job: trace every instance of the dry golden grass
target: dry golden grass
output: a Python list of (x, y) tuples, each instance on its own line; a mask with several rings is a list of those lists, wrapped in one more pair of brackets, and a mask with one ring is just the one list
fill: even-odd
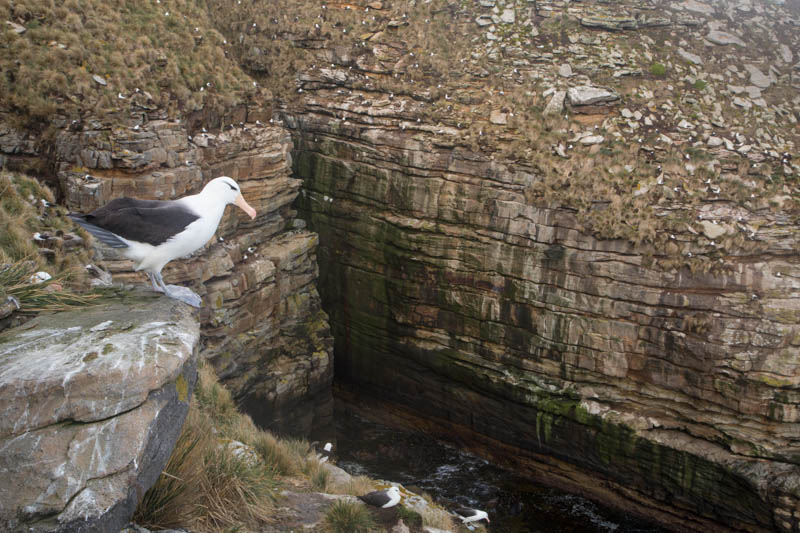
[(331, 492), (337, 494), (344, 494), (356, 496), (365, 494), (376, 489), (375, 481), (365, 476), (353, 476), (349, 481), (349, 482), (343, 485), (336, 485), (330, 488)]
[(180, 436), (167, 465), (153, 487), (144, 496), (137, 509), (134, 520), (145, 527), (172, 528), (182, 527), (199, 532), (215, 532), (233, 528), (256, 529), (269, 521), (273, 507), (277, 483), (273, 470), (268, 463), (250, 460), (246, 454), (237, 453), (234, 447), (228, 445), (233, 431), (246, 444), (261, 433), (248, 418), (235, 412), (235, 406), (227, 390), (219, 384), (210, 367), (202, 366), (199, 371), (194, 397)]
[[(326, 486), (327, 473), (321, 475), (318, 461), (309, 458), (309, 444), (304, 440), (280, 439), (268, 432), (258, 429), (249, 417), (238, 412), (229, 391), (219, 383), (211, 367), (201, 364), (189, 413), (180, 437), (167, 466), (158, 480), (141, 501), (135, 517), (136, 522), (147, 527), (171, 528), (182, 527), (199, 532), (221, 531), (231, 529), (257, 530), (269, 521), (282, 476), (308, 477), (312, 485)], [(242, 443), (246, 452), (236, 451), (240, 446), (231, 444), (233, 440)]]
[(424, 526), (431, 527), (448, 531), (454, 531), (456, 528), (452, 515), (450, 513), (443, 509), (430, 505), (425, 508), (421, 514)]

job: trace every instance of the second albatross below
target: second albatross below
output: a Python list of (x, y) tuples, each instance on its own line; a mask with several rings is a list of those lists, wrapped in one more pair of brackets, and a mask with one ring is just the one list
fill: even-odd
[(202, 302), (199, 295), (187, 287), (164, 284), (161, 273), (162, 268), (171, 260), (188, 255), (200, 248), (214, 235), (228, 204), (235, 204), (246, 212), (251, 218), (255, 218), (256, 212), (244, 199), (237, 183), (231, 177), (221, 176), (208, 182), (200, 193), (169, 201), (143, 200), (126, 197), (115, 199), (88, 214), (72, 213), (68, 215), (103, 243), (113, 248), (118, 248), (125, 257), (134, 261), (134, 271), (146, 271), (154, 290), (199, 308)]

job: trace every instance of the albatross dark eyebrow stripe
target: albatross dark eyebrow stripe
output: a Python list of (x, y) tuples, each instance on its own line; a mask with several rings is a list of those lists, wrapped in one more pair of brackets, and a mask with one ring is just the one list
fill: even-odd
[(234, 184), (231, 182), (225, 182), (231, 189), (235, 191), (238, 190), (238, 189), (235, 184)]

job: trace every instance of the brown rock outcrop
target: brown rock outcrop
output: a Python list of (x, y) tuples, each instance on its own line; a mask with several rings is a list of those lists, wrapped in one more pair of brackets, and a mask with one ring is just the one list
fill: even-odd
[(183, 424), (196, 374), (199, 327), (185, 304), (136, 292), (117, 301), (88, 309), (40, 317), (20, 327), (3, 333), (0, 342), (0, 468), (0, 528), (4, 531), (117, 531), (129, 521), (142, 494), (154, 483), (167, 461)]
[[(219, 131), (190, 133), (181, 121), (154, 120), (135, 128), (64, 131), (59, 135), (55, 149), (59, 160), (59, 179), (70, 209), (88, 211), (116, 197), (175, 198), (198, 191), (210, 179), (224, 174), (237, 180), (247, 201), (255, 208), (259, 216), (251, 222), (230, 209), (221, 222), (216, 239), (187, 259), (170, 262), (163, 272), (169, 283), (190, 283), (203, 298), (201, 358), (209, 359), (256, 420), (274, 430), (302, 434), (329, 421), (332, 411), (330, 391), (332, 341), (315, 286), (317, 271), (315, 257), (317, 238), (299, 223), (295, 225), (291, 203), (297, 195), (301, 182), (290, 177), (291, 141), (287, 131), (279, 127), (245, 123)], [(108, 248), (99, 248), (116, 280), (146, 283), (145, 277), (131, 272), (131, 262), (114, 257)], [(284, 419), (286, 412), (302, 404), (306, 416)]]

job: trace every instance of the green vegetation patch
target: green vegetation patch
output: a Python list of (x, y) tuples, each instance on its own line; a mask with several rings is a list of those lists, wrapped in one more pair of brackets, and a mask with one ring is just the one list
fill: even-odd
[(656, 63), (651, 64), (650, 68), (650, 72), (653, 76), (660, 77), (664, 77), (666, 74), (666, 67), (661, 63), (656, 62)]

